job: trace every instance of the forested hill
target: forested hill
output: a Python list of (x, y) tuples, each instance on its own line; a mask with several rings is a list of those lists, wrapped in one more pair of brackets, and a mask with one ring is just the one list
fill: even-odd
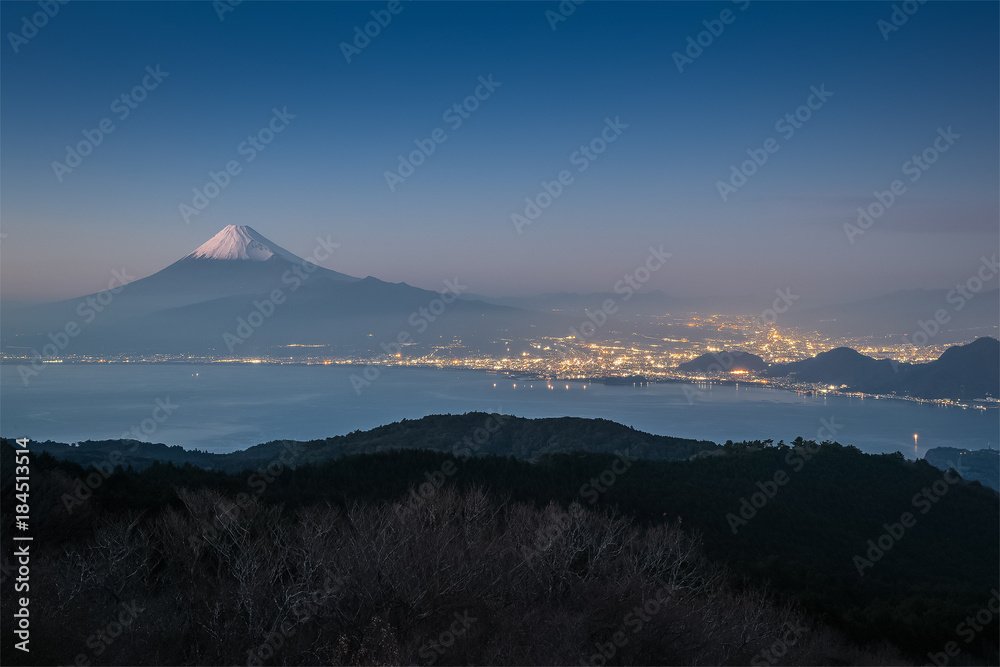
[(677, 369), (687, 372), (708, 372), (719, 371), (728, 372), (736, 370), (752, 371), (757, 372), (766, 370), (768, 365), (763, 358), (748, 352), (736, 350), (729, 352), (725, 351), (703, 354), (692, 360), (679, 365)]
[(533, 460), (543, 455), (563, 452), (624, 453), (631, 457), (658, 460), (686, 459), (703, 451), (720, 449), (714, 442), (648, 434), (609, 420), (565, 417), (529, 419), (506, 415), (471, 412), (460, 415), (431, 415), (415, 420), (404, 420), (365, 431), (358, 430), (346, 435), (304, 442), (272, 441), (227, 454), (218, 454), (132, 440), (86, 441), (75, 445), (53, 442), (32, 442), (31, 449), (86, 466), (111, 463), (142, 469), (156, 461), (195, 465), (207, 469), (234, 472), (266, 465), (284, 455), (286, 459), (294, 453), (294, 465), (320, 462), (348, 455), (397, 450), (420, 449), (448, 453), (462, 458), (490, 454)]
[(800, 381), (844, 385), (854, 390), (875, 394), (899, 394), (918, 398), (968, 400), (1000, 396), (1000, 341), (990, 337), (982, 337), (968, 344), (949, 347), (937, 360), (920, 364), (899, 363), (888, 359), (876, 360), (849, 348), (837, 348), (800, 361), (771, 365), (764, 374), (772, 377), (791, 376)]

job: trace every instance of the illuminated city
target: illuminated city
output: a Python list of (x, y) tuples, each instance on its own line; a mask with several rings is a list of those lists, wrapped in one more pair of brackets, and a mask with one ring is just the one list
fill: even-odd
[[(925, 363), (935, 360), (948, 348), (948, 344), (919, 346), (876, 336), (832, 338), (773, 325), (763, 326), (757, 318), (722, 315), (699, 316), (687, 314), (682, 318), (667, 316), (635, 324), (643, 333), (616, 331), (610, 326), (605, 339), (590, 341), (572, 333), (564, 337), (546, 337), (522, 342), (520, 351), (513, 340), (495, 340), (493, 347), (503, 349), (503, 353), (489, 353), (472, 349), (457, 337), (449, 343), (426, 346), (405, 343), (397, 354), (332, 353), (327, 345), (291, 344), (252, 356), (162, 354), (93, 356), (72, 354), (54, 359), (44, 359), (41, 363), (194, 363), (337, 365), (434, 368), (460, 370), (478, 370), (508, 375), (512, 380), (581, 381), (607, 381), (612, 378), (693, 383), (738, 383), (764, 386), (800, 392), (835, 393), (860, 397), (866, 395), (833, 385), (798, 382), (789, 377), (760, 377), (752, 371), (742, 370), (688, 373), (676, 367), (705, 353), (719, 353), (741, 350), (760, 356), (768, 363), (777, 364), (801, 360), (838, 347), (849, 347), (869, 357), (908, 363)], [(981, 399), (970, 403), (949, 399), (918, 399), (910, 397), (874, 395), (878, 397), (978, 408), (997, 405), (996, 399)], [(2, 360), (6, 363), (32, 362), (32, 356), (6, 354)], [(677, 337), (677, 329), (702, 332), (697, 338)], [(658, 338), (648, 333), (658, 328), (674, 332), (671, 337)]]

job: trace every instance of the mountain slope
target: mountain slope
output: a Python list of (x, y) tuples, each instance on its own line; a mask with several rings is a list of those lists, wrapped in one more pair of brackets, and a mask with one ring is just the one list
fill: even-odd
[(436, 316), (427, 311), (430, 303), (440, 300), (440, 294), (401, 283), (388, 283), (371, 277), (350, 283), (310, 279), (281, 288), (281, 303), (272, 300), (272, 292), (224, 297), (170, 309), (164, 309), (142, 317), (116, 321), (110, 327), (98, 322), (83, 342), (91, 340), (109, 350), (144, 351), (168, 350), (186, 353), (236, 355), (259, 354), (270, 348), (292, 345), (320, 345), (339, 353), (384, 354), (383, 343), (392, 347), (403, 332), (407, 335), (407, 352), (428, 352), (433, 345), (450, 345), (458, 338), (466, 346), (481, 349), (496, 337), (496, 332), (506, 328), (527, 336), (529, 326), (539, 318), (517, 309), (460, 301), (448, 305)]
[[(558, 317), (447, 296), (401, 283), (388, 283), (372, 277), (361, 279), (318, 266), (291, 253), (249, 227), (230, 225), (186, 256), (154, 274), (131, 283), (118, 290), (40, 306), (5, 309), (1, 332), (5, 352), (40, 350), (50, 342), (49, 333), (62, 331), (69, 322), (75, 322), (81, 330), (61, 352), (68, 354), (259, 354), (270, 348), (299, 344), (328, 346), (333, 351), (370, 355), (384, 352), (383, 343), (392, 344), (404, 333), (426, 353), (434, 345), (460, 344), (481, 351), (496, 345), (498, 336), (512, 338), (567, 331), (571, 323)], [(451, 289), (458, 294), (465, 290), (460, 285)]]
[(821, 353), (812, 358), (775, 366), (768, 370), (766, 374), (773, 377), (788, 375), (794, 375), (797, 381), (833, 384), (838, 386), (845, 384), (851, 387), (866, 387), (873, 393), (880, 393), (892, 391), (892, 386), (897, 374), (897, 366), (908, 366), (904, 364), (895, 364), (889, 360), (875, 360), (847, 347), (842, 347)]
[(955, 397), (970, 399), (1000, 396), (1000, 344), (995, 338), (983, 337), (967, 345), (948, 348), (938, 359), (927, 364), (913, 366), (904, 373), (902, 378), (907, 394), (928, 398), (940, 398)]
[(293, 262), (302, 262), (302, 259), (267, 239), (250, 227), (244, 226), (228, 225), (211, 239), (182, 259), (248, 260), (253, 261), (265, 261), (275, 256)]
[(358, 279), (308, 262), (268, 240), (250, 227), (229, 225), (193, 252), (152, 275), (131, 282), (110, 292), (93, 294), (56, 302), (12, 309), (5, 304), (4, 343), (9, 345), (8, 335), (27, 331), (44, 332), (62, 329), (68, 321), (77, 320), (89, 325), (86, 319), (93, 310), (93, 319), (107, 325), (122, 319), (141, 316), (158, 311), (240, 294), (251, 295), (263, 294), (284, 286), (295, 275), (306, 273), (317, 282), (328, 281), (352, 282)]
[(991, 337), (982, 337), (969, 344), (950, 347), (936, 360), (922, 364), (908, 364), (870, 358), (850, 348), (838, 348), (801, 361), (772, 366), (764, 374), (773, 377), (791, 376), (798, 381), (838, 385), (868, 393), (893, 393), (928, 399), (945, 398), (968, 400), (1000, 395), (1000, 342)]
[(737, 350), (703, 354), (692, 360), (679, 365), (677, 369), (687, 372), (727, 372), (735, 370), (750, 371), (763, 371), (769, 366), (762, 358), (749, 352)]

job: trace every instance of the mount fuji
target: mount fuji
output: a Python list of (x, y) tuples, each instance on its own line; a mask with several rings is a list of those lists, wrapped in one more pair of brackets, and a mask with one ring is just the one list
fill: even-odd
[[(431, 302), (443, 303), (438, 293), (401, 283), (389, 283), (370, 276), (362, 279), (326, 269), (279, 246), (249, 226), (229, 225), (189, 254), (157, 272), (115, 290), (58, 302), (25, 307), (5, 306), (0, 338), (4, 353), (15, 354), (43, 348), (74, 322), (80, 329), (59, 354), (186, 354), (239, 356), (269, 352), (285, 356), (307, 345), (311, 352), (324, 347), (329, 354), (378, 354), (406, 331), (408, 343), (426, 351), (435, 346), (458, 345), (471, 350), (494, 349), (498, 336), (507, 339), (567, 330), (565, 324), (519, 308), (490, 304), (470, 298), (453, 299), (440, 313), (427, 312)], [(320, 239), (315, 256), (321, 259), (335, 254), (335, 245)], [(239, 335), (236, 330), (250, 319), (260, 324), (249, 328), (244, 324)]]
[(281, 287), (283, 278), (289, 271), (310, 269), (310, 279), (317, 278), (317, 282), (330, 281), (354, 282), (360, 279), (321, 267), (286, 250), (248, 226), (229, 225), (188, 255), (152, 275), (129, 284), (121, 301), (129, 302), (125, 309), (132, 315), (191, 304), (228, 296), (265, 293), (276, 287)]
[(274, 257), (294, 262), (302, 262), (302, 259), (277, 245), (248, 226), (229, 225), (180, 261), (192, 259), (268, 261)]

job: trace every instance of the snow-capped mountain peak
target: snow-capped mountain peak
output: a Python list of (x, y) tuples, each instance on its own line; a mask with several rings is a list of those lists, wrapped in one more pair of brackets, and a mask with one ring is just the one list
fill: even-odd
[(304, 260), (274, 243), (249, 226), (228, 225), (183, 259), (247, 260), (252, 261), (265, 261), (277, 256), (293, 262), (300, 263)]

